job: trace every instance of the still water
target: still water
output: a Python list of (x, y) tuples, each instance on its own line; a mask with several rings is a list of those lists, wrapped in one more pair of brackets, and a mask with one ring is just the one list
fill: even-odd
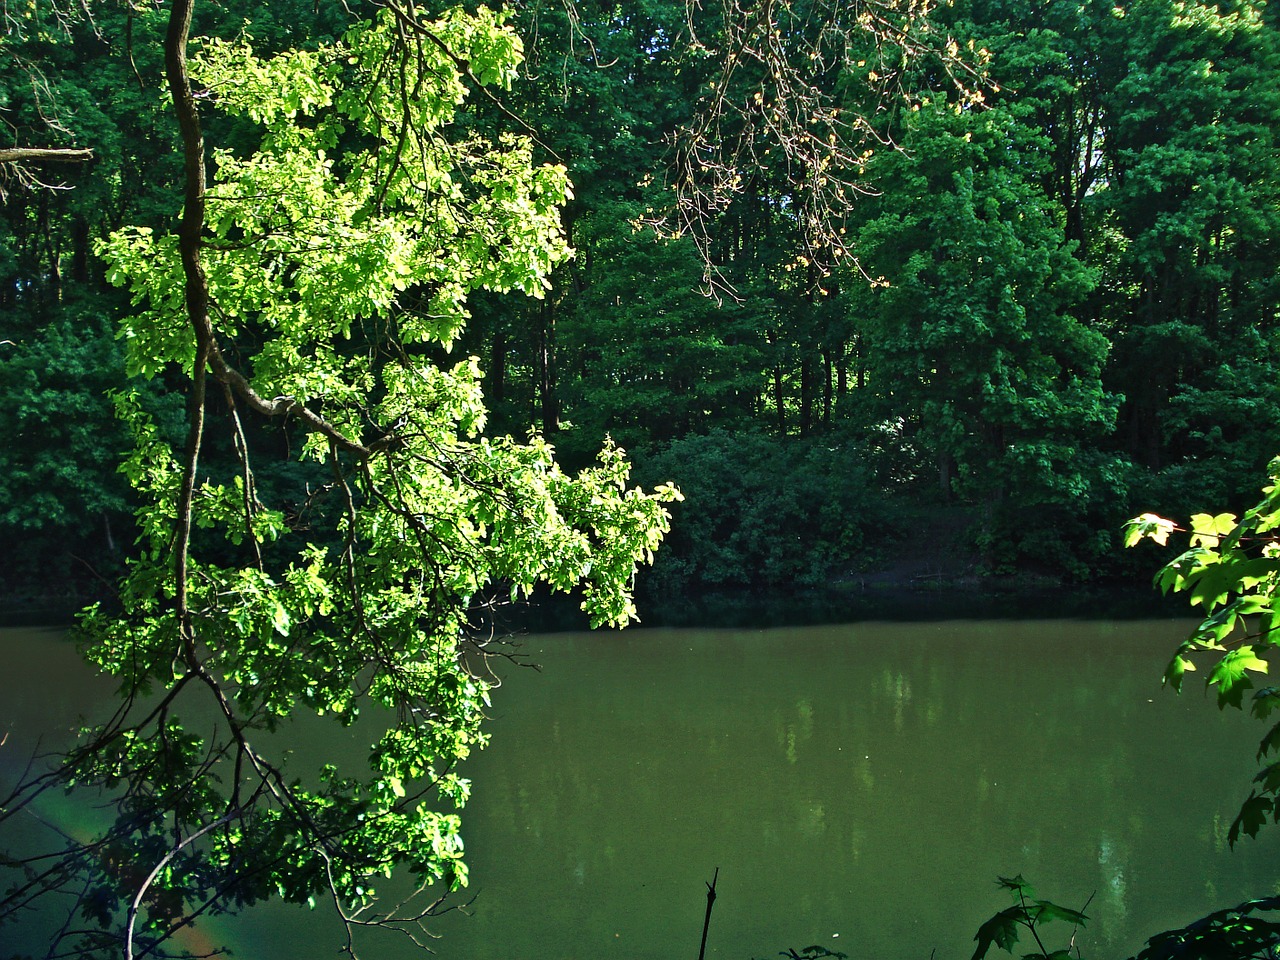
[[(436, 922), (435, 954), (446, 960), (694, 957), (698, 951), (707, 881), (720, 868), (707, 956), (745, 960), (817, 943), (855, 958), (968, 960), (978, 924), (1008, 903), (993, 879), (1021, 873), (1047, 898), (1077, 908), (1093, 895), (1080, 947), (1088, 958), (1128, 957), (1152, 934), (1252, 896), (1277, 892), (1279, 834), (1227, 849), (1225, 834), (1247, 789), (1261, 725), (1237, 714), (1221, 714), (1195, 683), (1181, 699), (1159, 687), (1164, 662), (1189, 625), (1181, 621), (1026, 621), (877, 623), (762, 630), (631, 630), (621, 634), (552, 634), (527, 638), (523, 650), (542, 670), (512, 669), (494, 699), (491, 747), (468, 765), (475, 793), (464, 815), (474, 902)], [(49, 743), (108, 688), (76, 672), (72, 650), (54, 631), (0, 631), (9, 692), (0, 702), (0, 727), (15, 734), (0, 755), (0, 776), (12, 776), (16, 745), (43, 731)], [(202, 927), (205, 936), (230, 944), (241, 959), (308, 960), (337, 953), (337, 930), (322, 911), (272, 909)], [(397, 941), (370, 940), (362, 955), (379, 960), (416, 955)]]

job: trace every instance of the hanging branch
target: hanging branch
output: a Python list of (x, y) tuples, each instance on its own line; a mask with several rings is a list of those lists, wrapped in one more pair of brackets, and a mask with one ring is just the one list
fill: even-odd
[[(686, 31), (695, 62), (707, 63), (706, 76), (692, 119), (674, 134), (668, 183), (674, 197), (670, 210), (652, 223), (658, 230), (693, 238), (706, 262), (706, 280), (713, 291), (733, 293), (718, 271), (711, 243), (716, 221), (749, 186), (768, 176), (785, 185), (779, 201), (796, 222), (806, 262), (813, 267), (813, 283), (820, 283), (840, 261), (857, 262), (842, 226), (860, 197), (877, 192), (865, 171), (876, 151), (895, 148), (885, 118), (919, 101), (921, 87), (948, 85), (963, 106), (982, 102), (983, 54), (961, 51), (959, 42), (939, 32), (928, 18), (933, 6), (926, 0), (818, 0), (803, 7), (791, 0), (722, 0), (707, 29), (701, 27), (700, 4), (689, 3)], [(930, 71), (938, 76), (931, 84), (922, 75)]]
[[(427, 24), (409, 2), (355, 23), (323, 61), (310, 49), (257, 57), (248, 44), (210, 42), (187, 63), (194, 0), (173, 0), (165, 43), (165, 73), (183, 149), (184, 205), (175, 236), (130, 226), (113, 233), (103, 251), (115, 280), (130, 283), (138, 310), (121, 321), (136, 370), (176, 384), (187, 402), (185, 444), (172, 446), (134, 395), (122, 391), (116, 407), (135, 440), (123, 468), (139, 497), (139, 549), (112, 609), (90, 608), (80, 622), (87, 659), (120, 681), (122, 704), (50, 770), (15, 789), (0, 816), (33, 815), (41, 792), (70, 784), (101, 788), (120, 813), (98, 838), (57, 837), (59, 851), (25, 859), (0, 855), (0, 866), (24, 873), (11, 893), (0, 892), (0, 923), (45, 897), (68, 896), (79, 919), (58, 933), (48, 955), (166, 956), (162, 946), (196, 917), (274, 896), (294, 902), (331, 898), (347, 929), (378, 925), (426, 942), (425, 922), (466, 878), (457, 816), (469, 790), (457, 764), (486, 741), (480, 727), (492, 684), (470, 663), (489, 654), (467, 640), (473, 598), (496, 588), (581, 587), (593, 621), (621, 625), (633, 616), (631, 577), (667, 531), (669, 488), (650, 495), (627, 487), (627, 465), (616, 447), (602, 450), (600, 465), (568, 477), (542, 441), (479, 437), (485, 414), (475, 361), (444, 368), (424, 360), (428, 345), (447, 346), (460, 333), (468, 294), (479, 288), (542, 291), (549, 269), (569, 255), (558, 217), (568, 189), (563, 168), (535, 164), (527, 138), (490, 143), (455, 126), (458, 106), (479, 76), (500, 85), (515, 77), (520, 42), (496, 13), (455, 9)], [(334, 511), (315, 509), (317, 532), (298, 533), (256, 481), (253, 422), (287, 420), (310, 433), (297, 478), (319, 464), (333, 479), (305, 497), (341, 499)], [(386, 720), (386, 729), (361, 758), (306, 771), (260, 736), (304, 712), (351, 724), (363, 708)], [(245, 114), (261, 131), (259, 150), (219, 155), (213, 181), (198, 110)], [(399, 867), (415, 873), (421, 898), (375, 914), (373, 880)], [(326, 156), (310, 137), (330, 124), (361, 130), (367, 145)], [(211, 730), (183, 726), (193, 698), (212, 706)], [(231, 463), (208, 454), (208, 439), (220, 425), (230, 435)], [(367, 349), (344, 351), (356, 328)]]

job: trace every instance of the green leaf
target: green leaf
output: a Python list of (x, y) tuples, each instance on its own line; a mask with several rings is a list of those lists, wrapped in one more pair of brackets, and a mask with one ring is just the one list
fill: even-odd
[(1250, 793), (1250, 797), (1245, 801), (1230, 828), (1228, 834), (1229, 844), (1234, 847), (1242, 832), (1247, 834), (1251, 837), (1256, 837), (1259, 828), (1265, 824), (1268, 817), (1274, 810), (1274, 802), (1271, 798)]
[(1129, 521), (1124, 526), (1126, 547), (1132, 547), (1145, 538), (1150, 538), (1160, 545), (1165, 546), (1170, 535), (1177, 527), (1174, 522), (1150, 513), (1145, 513), (1140, 516)]
[(1265, 767), (1255, 775), (1254, 782), (1260, 785), (1261, 790), (1265, 793), (1275, 794), (1280, 787), (1280, 763), (1274, 763)]
[[(1266, 719), (1280, 704), (1280, 688), (1270, 686), (1257, 690), (1252, 699), (1251, 712), (1253, 716), (1259, 719)], [(1280, 725), (1276, 725), (1263, 741), (1259, 751), (1259, 757), (1277, 746), (1277, 742), (1272, 739), (1276, 735)]]
[(1057, 905), (1048, 901), (1037, 900), (1034, 916), (1037, 921), (1062, 921), (1075, 926), (1083, 926), (1088, 919), (1086, 915), (1079, 911)]
[(1219, 545), (1219, 538), (1232, 532), (1238, 523), (1235, 514), (1223, 513), (1216, 516), (1205, 514), (1196, 514), (1191, 517), (1192, 529), (1191, 544), (1215, 548)]
[(1260, 761), (1270, 754), (1280, 749), (1280, 724), (1275, 724), (1267, 733), (1260, 742), (1257, 752), (1256, 757)]
[(1164, 675), (1164, 682), (1172, 686), (1176, 692), (1181, 692), (1183, 676), (1185, 672), (1193, 671), (1197, 668), (1194, 663), (1186, 657), (1178, 653), (1171, 661)]
[(1026, 916), (1021, 906), (1014, 906), (1001, 911), (981, 925), (974, 938), (978, 944), (970, 960), (983, 960), (992, 946), (997, 946), (1011, 952), (1018, 940), (1019, 935), (1018, 926), (1026, 922)]
[(1255, 656), (1252, 645), (1242, 645), (1224, 655), (1213, 668), (1206, 681), (1206, 685), (1217, 685), (1217, 696), (1219, 707), (1230, 705), (1241, 708), (1243, 691), (1252, 687), (1252, 680), (1247, 676), (1248, 671), (1267, 673), (1268, 663)]
[(1191, 586), (1190, 601), (1191, 605), (1201, 605), (1207, 611), (1211, 611), (1227, 600), (1231, 593), (1238, 585), (1238, 580), (1230, 566), (1219, 563), (1212, 563), (1204, 566), (1188, 575), (1186, 584)]
[(273, 602), (272, 613), (272, 626), (274, 631), (281, 636), (287, 637), (290, 631), (291, 619), (287, 610), (279, 601)]
[(1239, 612), (1241, 604), (1238, 598), (1232, 601), (1204, 620), (1195, 634), (1196, 641), (1207, 648), (1220, 649), (1224, 641), (1232, 632), (1240, 621)]
[[(1262, 583), (1275, 574), (1280, 571), (1280, 559), (1269, 557), (1262, 557), (1235, 561), (1230, 564), (1231, 570), (1240, 584), (1239, 590), (1250, 590)], [(1259, 610), (1270, 607), (1270, 595), (1256, 598)]]
[(996, 882), (999, 887), (1020, 895), (1030, 897), (1034, 897), (1034, 892), (1030, 884), (1025, 881), (1021, 874), (1012, 878), (998, 877)]

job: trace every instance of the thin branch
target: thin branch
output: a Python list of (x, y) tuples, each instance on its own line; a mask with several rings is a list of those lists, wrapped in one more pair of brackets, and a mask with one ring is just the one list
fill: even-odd
[(137, 890), (128, 909), (124, 945), (124, 953), (126, 960), (134, 960), (133, 940), (135, 928), (141, 902), (147, 891), (165, 868), (181, 851), (204, 835), (222, 825), (231, 821), (237, 811), (230, 811), (225, 815), (190, 834), (169, 850), (166, 854), (154, 867)]

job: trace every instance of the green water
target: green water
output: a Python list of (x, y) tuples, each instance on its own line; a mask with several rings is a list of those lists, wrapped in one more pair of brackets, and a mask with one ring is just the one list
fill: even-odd
[[(1077, 907), (1093, 895), (1081, 948), (1089, 958), (1128, 957), (1150, 934), (1276, 887), (1280, 827), (1231, 853), (1224, 837), (1254, 770), (1252, 754), (1262, 726), (1236, 714), (1221, 715), (1197, 687), (1180, 699), (1159, 688), (1163, 663), (1188, 624), (1174, 621), (955, 621), (727, 631), (635, 630), (620, 634), (560, 634), (528, 638), (523, 649), (543, 670), (512, 670), (493, 700), (492, 746), (469, 765), (475, 794), (464, 815), (474, 902), (432, 924), (441, 958), (693, 958), (701, 935), (706, 880), (721, 869), (707, 956), (745, 960), (818, 943), (856, 958), (969, 958), (976, 926), (1006, 903), (993, 878), (1020, 872), (1056, 901)], [(42, 728), (55, 737), (75, 711), (103, 694), (103, 686), (77, 687), (67, 647), (49, 633), (6, 631), (0, 642), (16, 692), (0, 705), (0, 724), (15, 732), (7, 750)], [(337, 951), (337, 927), (324, 912), (269, 908), (202, 931), (231, 943), (240, 958), (307, 960)], [(393, 960), (416, 955), (403, 941), (372, 938), (361, 953), (369, 960)]]

